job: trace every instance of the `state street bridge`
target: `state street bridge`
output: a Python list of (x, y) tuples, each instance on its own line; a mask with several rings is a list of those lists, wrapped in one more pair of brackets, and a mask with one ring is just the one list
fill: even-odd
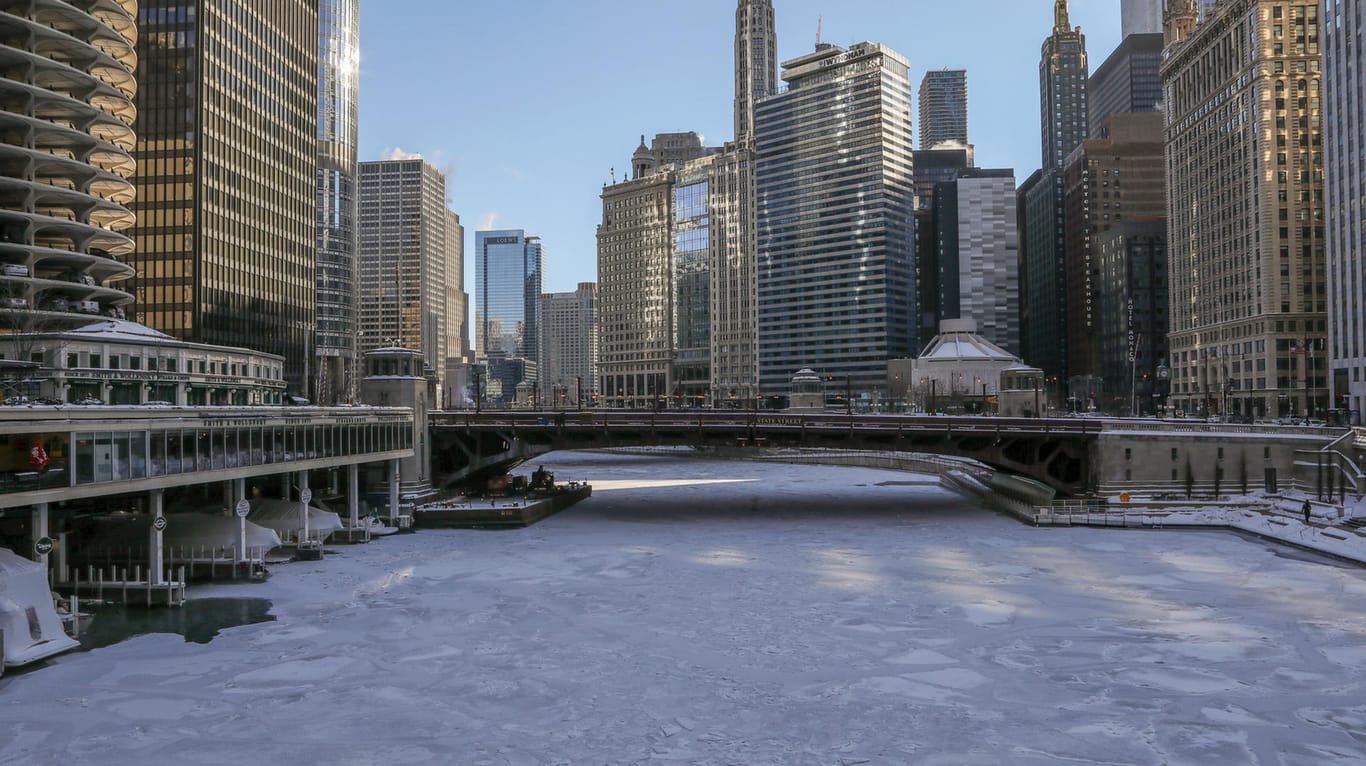
[(645, 446), (832, 448), (926, 453), (972, 458), (995, 468), (1034, 478), (1065, 494), (1079, 494), (1087, 488), (1090, 447), (1101, 429), (1099, 422), (1087, 419), (1022, 419), (979, 417), (813, 414), (752, 411), (538, 411), (448, 412), (431, 414), (432, 475), (445, 487), (499, 471), (550, 451)]
[(1328, 499), (1366, 496), (1366, 429), (1219, 424), (1185, 420), (1115, 419), (1080, 417), (1044, 419), (922, 415), (799, 414), (776, 411), (633, 411), (601, 409), (590, 411), (538, 411), (440, 412), (430, 414), (431, 474), (438, 486), (448, 487), (500, 472), (545, 453), (560, 450), (672, 445), (711, 448), (802, 448), (908, 452), (968, 458), (1007, 473), (1031, 478), (1066, 496), (1118, 494), (1132, 492), (1217, 496), (1254, 490), (1273, 492), (1295, 489)]

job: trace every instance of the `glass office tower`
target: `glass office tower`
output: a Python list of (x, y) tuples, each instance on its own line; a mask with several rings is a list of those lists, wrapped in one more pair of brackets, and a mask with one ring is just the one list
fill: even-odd
[(917, 346), (913, 218), (915, 198), (913, 174), (912, 90), (906, 58), (882, 45), (864, 42), (847, 49), (823, 44), (813, 53), (785, 62), (782, 77), (789, 89), (759, 102), (755, 113), (758, 268), (759, 376), (763, 395), (786, 395), (792, 375), (805, 367), (847, 383), (856, 393), (885, 390), (887, 360), (910, 356)]
[(137, 177), (135, 252), (128, 257), (138, 273), (134, 281), (136, 320), (183, 340), (255, 349), (284, 356), (290, 390), (305, 392), (313, 360), (316, 280), (315, 176), (318, 149), (317, 130), (319, 27), (318, 0), (143, 0), (138, 13)]
[(319, 7), (320, 25), (319, 94), (317, 128), (318, 144), (317, 195), (317, 367), (312, 395), (315, 401), (330, 403), (354, 399), (357, 319), (356, 228), (357, 202), (357, 129), (359, 62), (359, 0), (321, 0)]
[(539, 237), (526, 235), (524, 230), (476, 231), (476, 272), (477, 348), (480, 359), (496, 356), (537, 360), (544, 261), (543, 248)]

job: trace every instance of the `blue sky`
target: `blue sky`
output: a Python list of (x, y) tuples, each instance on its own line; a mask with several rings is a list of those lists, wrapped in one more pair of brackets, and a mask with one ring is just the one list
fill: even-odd
[[(467, 251), (479, 227), (522, 228), (543, 238), (546, 249), (546, 292), (571, 292), (579, 281), (596, 281), (595, 229), (601, 215), (599, 195), (614, 167), (619, 179), (642, 133), (697, 130), (714, 146), (732, 138), (734, 0), (667, 1), (661, 0), (525, 0), (515, 3), (462, 0), (363, 0), (361, 40), (360, 159), (376, 160), (396, 152), (418, 153), (448, 173), (448, 202), (466, 227)], [(815, 44), (818, 17), (825, 41), (844, 46), (867, 39), (888, 45), (909, 57), (916, 86), (927, 69), (967, 68), (969, 89), (969, 131), (981, 167), (1014, 167), (1018, 182), (1039, 166), (1038, 50), (1053, 24), (1053, 0), (838, 0), (775, 0), (779, 61), (809, 52)], [(1093, 71), (1120, 41), (1119, 0), (1071, 0), (1071, 23), (1083, 26)], [(467, 289), (473, 298), (473, 268), (467, 263)]]

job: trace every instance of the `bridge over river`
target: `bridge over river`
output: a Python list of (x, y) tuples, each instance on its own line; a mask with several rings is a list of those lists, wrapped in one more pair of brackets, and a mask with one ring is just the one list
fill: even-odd
[(1233, 491), (1241, 487), (1274, 489), (1296, 483), (1360, 493), (1366, 490), (1350, 431), (1338, 429), (1206, 424), (1201, 422), (1090, 418), (1010, 418), (975, 416), (791, 413), (781, 411), (701, 410), (638, 411), (599, 409), (580, 411), (471, 411), (431, 413), (429, 425), (433, 477), (438, 485), (448, 486), (496, 472), (556, 450), (677, 445), (719, 449), (801, 448), (911, 452), (969, 458), (997, 470), (1042, 482), (1064, 496), (1126, 491)]

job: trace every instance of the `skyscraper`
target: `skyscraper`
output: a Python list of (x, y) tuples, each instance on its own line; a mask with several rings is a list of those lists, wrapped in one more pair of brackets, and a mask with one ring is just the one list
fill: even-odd
[(1228, 412), (1248, 416), (1321, 414), (1328, 397), (1323, 346), (1328, 312), (1325, 273), (1322, 141), (1319, 76), (1319, 5), (1290, 4), (1273, 0), (1222, 0), (1189, 37), (1168, 47), (1163, 70), (1169, 197), (1172, 400), (1177, 407), (1191, 412)]
[(712, 344), (711, 259), (710, 203), (708, 162), (702, 161), (678, 169), (673, 189), (673, 246), (672, 250), (674, 319), (673, 346), (674, 364), (668, 393), (677, 402), (699, 402), (710, 393)]
[(777, 56), (774, 11), (771, 0), (739, 0), (736, 14), (734, 127), (736, 143), (744, 144), (753, 140), (753, 112), (758, 101), (776, 91)]
[(444, 388), (449, 316), (447, 276), (450, 255), (445, 175), (420, 157), (360, 163), (359, 310), (359, 351), (363, 353), (378, 348), (398, 345), (422, 352), (423, 360)]
[(135, 205), (137, 250), (128, 257), (135, 269), (136, 319), (182, 340), (256, 349), (285, 356), (288, 385), (296, 392), (306, 392), (314, 357), (317, 242), (316, 212), (319, 25), (317, 0), (227, 2), (223, 0), (147, 0), (139, 4), (137, 150), (139, 199)]
[(352, 399), (356, 382), (357, 282), (356, 258), (358, 85), (359, 81), (359, 0), (321, 0), (319, 7), (319, 38), (317, 134), (318, 138), (317, 199), (317, 363), (311, 395), (315, 401), (329, 403)]
[[(134, 151), (135, 27), (130, 5), (111, 3), (87, 10), (53, 1), (8, 6), (0, 18), (0, 52), (7, 61), (26, 63), (10, 67), (0, 82), (0, 121), (6, 128), (0, 136), (0, 146), (11, 160), (3, 173), (6, 193), (0, 207), (0, 264), (4, 264), (4, 284), (0, 286), (0, 320), (6, 330), (24, 332), (54, 331), (91, 323), (93, 314), (120, 314), (133, 297), (110, 283), (133, 276), (133, 269), (119, 260), (133, 250), (134, 243), (126, 233), (135, 221), (128, 207), (133, 198)], [(64, 19), (60, 29), (42, 19)]]
[(446, 242), (447, 246), (446, 267), (446, 331), (444, 367), (445, 371), (442, 394), (445, 407), (458, 407), (470, 400), (468, 371), (471, 360), (469, 324), (469, 297), (465, 286), (464, 229), (457, 214), (447, 209)]
[[(1366, 195), (1366, 160), (1361, 153), (1366, 144), (1366, 105), (1362, 96), (1366, 81), (1366, 51), (1359, 42), (1366, 31), (1362, 0), (1329, 0), (1324, 4), (1323, 35), (1323, 85), (1328, 276), (1329, 350), (1333, 364), (1332, 375), (1333, 407), (1345, 409), (1355, 425), (1361, 423), (1359, 413), (1366, 408)], [(1301, 78), (1294, 78), (1296, 89)]]
[(538, 371), (541, 389), (547, 398), (545, 402), (555, 407), (576, 407), (590, 405), (596, 388), (597, 345), (596, 318), (597, 284), (588, 282), (579, 284), (573, 293), (549, 293), (541, 296), (542, 333)]
[[(1087, 139), (1072, 152), (1064, 171), (1065, 244), (1064, 255), (1067, 276), (1067, 373), (1075, 391), (1086, 390), (1085, 398), (1101, 397), (1092, 404), (1112, 411), (1114, 387), (1096, 383), (1102, 376), (1101, 352), (1103, 300), (1099, 246), (1111, 228), (1133, 219), (1160, 220), (1166, 216), (1163, 129), (1162, 115), (1152, 112), (1140, 113), (1122, 112), (1106, 117), (1105, 139)], [(1153, 369), (1156, 360), (1143, 358), (1144, 369)]]
[(757, 394), (759, 377), (756, 278), (756, 236), (755, 225), (754, 150), (752, 146), (728, 145), (726, 151), (691, 164), (690, 168), (699, 170), (705, 165), (707, 184), (706, 227), (708, 231), (710, 314), (710, 355), (711, 397), (714, 402), (727, 400), (732, 393), (741, 401)]
[(963, 169), (955, 179), (939, 184), (934, 196), (936, 284), (938, 288), (939, 319), (972, 319), (983, 337), (1015, 355), (1019, 354), (1020, 345), (1018, 291), (1018, 246), (1015, 205), (1016, 187), (1012, 169)]
[(1020, 193), (1027, 196), (1019, 205), (1025, 212), (1021, 276), (1023, 292), (1025, 346), (1029, 355), (1025, 361), (1044, 370), (1047, 376), (1066, 375), (1068, 366), (1066, 293), (1068, 278), (1064, 257), (1065, 247), (1063, 171), (1068, 154), (1087, 136), (1087, 97), (1088, 65), (1085, 40), (1080, 28), (1071, 29), (1067, 0), (1055, 0), (1055, 28), (1042, 45), (1040, 64), (1040, 101), (1043, 172), (1038, 181), (1022, 185)]
[(1134, 35), (1161, 33), (1163, 28), (1163, 20), (1164, 0), (1121, 0), (1121, 17), (1122, 29), (1121, 40)]
[(1170, 383), (1160, 375), (1169, 356), (1168, 336), (1169, 294), (1166, 215), (1153, 219), (1131, 216), (1097, 237), (1096, 250), (1100, 266), (1098, 294), (1100, 298), (1100, 365), (1105, 409), (1118, 414), (1155, 414), (1165, 407)]
[[(526, 235), (525, 229), (511, 230), (484, 230), (476, 232), (476, 294), (477, 353), (481, 361), (493, 359), (518, 359), (530, 364), (523, 373), (527, 382), (536, 382), (535, 365), (539, 356), (542, 287), (544, 275), (544, 252), (540, 237)], [(514, 391), (508, 389), (524, 381), (501, 380), (502, 392), (489, 392), (495, 398), (510, 399)]]
[(1108, 117), (1112, 114), (1156, 111), (1162, 99), (1160, 70), (1164, 40), (1162, 33), (1128, 35), (1121, 43), (1090, 77), (1088, 88), (1089, 116), (1089, 138), (1105, 138)]
[(973, 148), (957, 142), (940, 143), (937, 148), (916, 150), (913, 154), (916, 200), (915, 227), (917, 266), (917, 304), (919, 312), (919, 342), (922, 347), (927, 344), (939, 333), (940, 321), (944, 318), (940, 298), (938, 251), (939, 234), (934, 213), (937, 188), (942, 184), (954, 181), (960, 173), (974, 165)]
[(885, 389), (887, 360), (911, 355), (916, 349), (916, 309), (913, 218), (915, 205), (912, 161), (912, 91), (906, 58), (884, 46), (866, 41), (848, 49), (822, 44), (815, 52), (784, 62), (782, 77), (788, 90), (761, 101), (755, 109), (760, 383), (763, 394), (786, 394), (792, 375), (804, 368), (843, 380), (858, 393)]
[(602, 220), (597, 229), (599, 368), (600, 402), (614, 407), (655, 407), (659, 396), (672, 392), (674, 311), (673, 307), (674, 187), (675, 173), (671, 167), (602, 188)]
[(1055, 25), (1051, 35), (1042, 44), (1040, 64), (1040, 99), (1043, 164), (1045, 169), (1061, 170), (1069, 154), (1088, 135), (1088, 62), (1084, 36), (1080, 28), (1070, 28), (1068, 0), (1055, 0)]
[(919, 149), (927, 150), (942, 142), (951, 141), (968, 144), (968, 111), (966, 70), (954, 70), (944, 69), (927, 71), (921, 82), (919, 90)]

